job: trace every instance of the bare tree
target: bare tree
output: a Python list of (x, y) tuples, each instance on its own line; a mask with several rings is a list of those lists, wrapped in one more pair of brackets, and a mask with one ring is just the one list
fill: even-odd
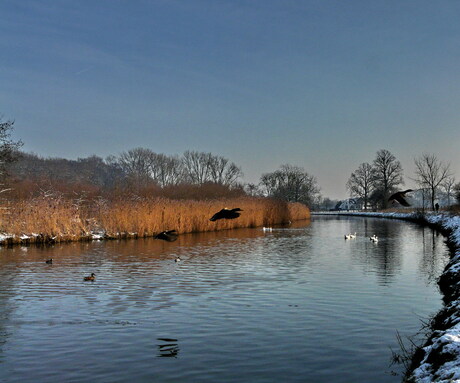
[(319, 195), (319, 188), (315, 177), (307, 173), (303, 168), (287, 164), (281, 166), (280, 169), (272, 173), (267, 173), (262, 175), (260, 183), (268, 196), (291, 202), (301, 202), (311, 206), (315, 203)]
[(234, 163), (223, 157), (219, 156), (211, 156), (209, 159), (210, 181), (215, 183), (231, 187), (237, 185), (237, 180), (243, 176), (242, 170)]
[(176, 185), (184, 181), (184, 174), (182, 162), (180, 158), (176, 155), (171, 156), (160, 154), (152, 153), (151, 156), (150, 168), (151, 176), (161, 187)]
[(403, 171), (401, 163), (386, 149), (382, 149), (377, 152), (373, 165), (376, 193), (374, 192), (375, 195), (380, 195), (382, 206), (384, 208), (388, 207), (388, 199), (391, 194), (399, 185), (404, 183), (402, 175)]
[(248, 183), (244, 185), (244, 190), (247, 195), (255, 197), (257, 196), (261, 196), (262, 193), (261, 192), (259, 186), (253, 183)]
[(446, 178), (446, 179), (441, 185), (445, 192), (447, 196), (448, 204), (450, 207), (451, 203), (451, 199), (453, 188), (455, 183), (455, 179), (453, 176)]
[(200, 152), (194, 151), (186, 151), (182, 157), (182, 161), (186, 177), (187, 177), (189, 182), (193, 184), (203, 184), (210, 180), (210, 163), (212, 155), (211, 153)]
[(362, 199), (364, 203), (364, 209), (367, 210), (368, 203), (371, 195), (375, 188), (375, 179), (373, 167), (368, 163), (362, 163), (351, 175), (347, 183), (347, 188), (350, 192), (350, 196), (354, 197), (358, 197)]
[(457, 203), (460, 203), (460, 182), (456, 183), (453, 187), (454, 195), (457, 201)]
[(154, 153), (149, 149), (139, 147), (122, 153), (118, 156), (117, 161), (118, 165), (127, 176), (129, 183), (135, 188), (136, 192), (140, 192), (141, 190), (154, 182), (151, 176), (152, 160)]
[(219, 184), (230, 187), (233, 187), (237, 185), (237, 181), (243, 174), (241, 168), (227, 159), (221, 156), (217, 156), (210, 153), (191, 151), (186, 151), (182, 158), (183, 169), (187, 180), (191, 183), (201, 185), (208, 182)]
[(438, 188), (444, 182), (452, 175), (450, 171), (450, 165), (442, 162), (433, 154), (423, 154), (422, 156), (414, 160), (416, 167), (415, 173), (416, 175), (416, 181), (421, 187), (428, 188), (430, 191), (431, 206), (434, 211), (435, 207), (435, 201)]
[(4, 178), (7, 173), (7, 169), (8, 165), (16, 161), (20, 156), (19, 152), (19, 148), (23, 145), (22, 141), (15, 141), (11, 139), (11, 135), (14, 128), (14, 121), (9, 120), (5, 121), (2, 121), (2, 117), (0, 115), (0, 177)]

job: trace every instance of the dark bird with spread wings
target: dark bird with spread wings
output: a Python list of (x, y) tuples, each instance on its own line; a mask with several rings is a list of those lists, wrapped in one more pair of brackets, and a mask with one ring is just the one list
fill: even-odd
[(394, 194), (389, 197), (388, 201), (394, 203), (395, 201), (402, 205), (407, 207), (411, 206), (407, 200), (405, 198), (407, 193), (414, 191), (412, 189), (408, 189), (408, 190), (398, 192)]
[(153, 238), (155, 239), (159, 239), (164, 240), (170, 242), (176, 241), (178, 237), (178, 234), (176, 230), (167, 230), (169, 231), (164, 231), (158, 234)]
[(234, 219), (239, 217), (240, 215), (239, 211), (243, 211), (242, 209), (238, 208), (230, 209), (224, 208), (218, 212), (213, 215), (210, 219), (210, 221), (215, 221), (221, 219)]

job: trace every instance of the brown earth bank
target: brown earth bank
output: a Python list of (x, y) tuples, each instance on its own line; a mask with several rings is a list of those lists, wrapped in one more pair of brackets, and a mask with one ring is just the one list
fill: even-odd
[[(176, 200), (161, 198), (143, 198), (135, 197), (113, 200), (100, 199), (86, 200), (72, 200), (56, 196), (43, 196), (35, 198), (2, 203), (0, 214), (0, 245), (78, 241), (97, 239), (107, 239), (151, 237), (165, 230), (176, 230), (178, 234), (264, 226), (271, 226), (310, 218), (310, 209), (301, 203), (292, 203), (266, 198), (247, 197), (231, 199), (199, 200)], [(235, 219), (225, 219), (213, 222), (209, 220), (215, 213), (223, 208), (238, 208), (242, 209), (241, 216)]]

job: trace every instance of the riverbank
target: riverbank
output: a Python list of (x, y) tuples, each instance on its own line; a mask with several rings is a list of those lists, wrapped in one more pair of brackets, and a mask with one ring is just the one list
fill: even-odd
[[(290, 203), (264, 198), (245, 198), (210, 200), (173, 200), (162, 198), (136, 198), (112, 201), (100, 199), (87, 201), (83, 200), (71, 200), (52, 196), (6, 203), (0, 211), (0, 245), (28, 244), (33, 243), (46, 243), (151, 237), (165, 230), (176, 230), (178, 234), (275, 225), (310, 218), (309, 208), (299, 203)], [(236, 219), (211, 222), (209, 218), (224, 207), (231, 208), (239, 207), (243, 210), (240, 217)]]
[[(423, 346), (414, 353), (411, 366), (405, 381), (413, 383), (447, 383), (460, 382), (460, 219), (460, 215), (440, 214), (402, 213), (397, 212), (344, 212), (339, 215), (360, 216), (401, 219), (431, 226), (442, 232), (446, 236), (448, 245), (452, 252), (451, 259), (439, 279), (438, 284), (443, 295), (444, 307), (432, 320), (430, 324), (431, 334)], [(325, 213), (330, 215), (335, 213)]]

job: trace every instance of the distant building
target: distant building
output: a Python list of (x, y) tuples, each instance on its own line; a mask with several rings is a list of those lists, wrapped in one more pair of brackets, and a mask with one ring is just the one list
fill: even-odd
[(350, 198), (337, 203), (337, 204), (335, 209), (338, 210), (343, 211), (356, 210), (360, 210), (364, 209), (364, 205), (362, 199), (360, 198)]

